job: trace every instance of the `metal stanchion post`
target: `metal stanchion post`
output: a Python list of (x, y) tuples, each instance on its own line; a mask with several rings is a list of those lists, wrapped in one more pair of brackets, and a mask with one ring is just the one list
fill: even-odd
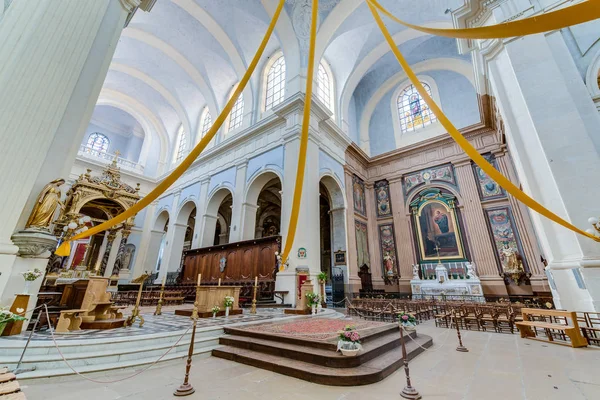
[(192, 364), (192, 359), (193, 355), (196, 330), (198, 315), (200, 285), (198, 283), (196, 290), (196, 296), (194, 304), (193, 312), (191, 317), (193, 321), (192, 333), (191, 338), (188, 354), (186, 365), (186, 370), (185, 374), (184, 381), (180, 386), (173, 394), (176, 396), (185, 396), (193, 394), (195, 390), (189, 382), (189, 375)]
[(162, 315), (162, 307), (164, 294), (165, 284), (165, 280), (163, 280), (163, 282), (161, 286), (158, 303), (156, 309), (154, 313), (154, 315)]
[(456, 328), (459, 345), (456, 349), (456, 351), (463, 352), (468, 352), (469, 350), (465, 347), (463, 345), (460, 331), (458, 321), (456, 317), (456, 313), (454, 309), (453, 311), (453, 315)]
[(404, 398), (414, 400), (421, 399), (422, 397), (414, 387), (412, 387), (411, 382), (409, 371), (406, 348), (405, 343), (404, 336), (404, 332), (401, 322), (400, 325), (400, 331), (402, 352), (404, 367), (406, 378), (406, 385), (399, 395)]
[(257, 290), (258, 288), (256, 284), (254, 286), (253, 293), (253, 297), (251, 309), (250, 314), (256, 314), (257, 294)]

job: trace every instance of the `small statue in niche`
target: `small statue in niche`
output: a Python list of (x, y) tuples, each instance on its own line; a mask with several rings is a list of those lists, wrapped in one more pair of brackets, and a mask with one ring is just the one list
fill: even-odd
[(475, 264), (467, 262), (466, 265), (467, 270), (467, 274), (470, 279), (474, 279), (479, 277), (478, 276)]
[(516, 250), (510, 247), (508, 242), (505, 242), (501, 251), (501, 256), (503, 267), (506, 272), (523, 271), (522, 261), (520, 256)]
[(66, 180), (59, 178), (47, 184), (43, 189), (36, 200), (36, 202), (27, 222), (25, 228), (30, 228), (48, 231), (57, 207), (60, 206), (64, 210), (64, 204), (60, 201), (61, 193), (60, 186), (64, 184)]
[(419, 264), (413, 264), (413, 279), (418, 280), (420, 279), (419, 274)]

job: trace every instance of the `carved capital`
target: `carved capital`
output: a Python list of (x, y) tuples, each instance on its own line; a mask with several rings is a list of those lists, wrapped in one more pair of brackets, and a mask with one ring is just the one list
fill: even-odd
[(135, 9), (135, 8), (140, 6), (141, 2), (141, 0), (120, 0), (120, 2), (125, 11), (127, 11), (129, 13)]

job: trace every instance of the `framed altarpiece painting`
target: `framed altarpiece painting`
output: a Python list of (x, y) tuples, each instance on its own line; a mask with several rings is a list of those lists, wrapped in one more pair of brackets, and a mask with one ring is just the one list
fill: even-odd
[(456, 207), (456, 199), (454, 195), (436, 188), (422, 190), (410, 204), (417, 248), (421, 262), (456, 261), (466, 261), (465, 249)]

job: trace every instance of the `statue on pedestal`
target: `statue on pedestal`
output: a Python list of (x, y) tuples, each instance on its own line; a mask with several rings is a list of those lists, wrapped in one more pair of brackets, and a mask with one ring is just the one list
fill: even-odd
[(60, 186), (64, 184), (66, 180), (59, 178), (47, 184), (43, 189), (36, 200), (35, 205), (26, 224), (26, 229), (34, 229), (48, 231), (57, 207), (60, 206), (63, 210), (65, 205), (60, 201), (61, 193)]
[(502, 266), (504, 271), (505, 279), (510, 278), (518, 285), (520, 284), (522, 279), (525, 278), (526, 284), (528, 281), (528, 276), (523, 266), (522, 258), (515, 248), (510, 247), (508, 242), (505, 242), (502, 248), (500, 249), (501, 255)]
[(419, 274), (419, 264), (413, 264), (413, 278), (411, 279), (418, 280), (420, 279)]
[(478, 277), (475, 264), (467, 262), (466, 265), (467, 270), (467, 274), (470, 279), (477, 279)]

